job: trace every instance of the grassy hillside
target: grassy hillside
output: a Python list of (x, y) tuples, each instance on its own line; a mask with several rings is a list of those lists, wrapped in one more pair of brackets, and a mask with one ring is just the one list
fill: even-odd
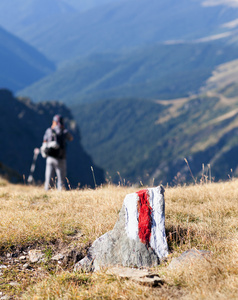
[(82, 142), (87, 151), (91, 154), (97, 164), (101, 166), (108, 172), (108, 176), (115, 182), (122, 181), (150, 183), (154, 181), (158, 183), (175, 183), (193, 179), (184, 158), (188, 159), (194, 177), (199, 181), (202, 175), (212, 177), (216, 180), (226, 179), (233, 174), (238, 175), (238, 159), (236, 154), (238, 149), (237, 129), (238, 125), (238, 103), (237, 98), (226, 98), (218, 94), (210, 93), (203, 96), (195, 96), (188, 98), (165, 101), (153, 101), (133, 99), (110, 101), (103, 101), (74, 108), (74, 114), (81, 129), (83, 138)]
[(238, 94), (238, 75), (237, 77), (238, 71), (238, 60), (234, 60), (220, 65), (213, 70), (211, 78), (210, 76), (203, 87), (202, 85), (201, 92), (209, 91), (213, 91), (218, 92), (228, 97), (236, 97)]
[(94, 55), (78, 61), (69, 64), (23, 90), (18, 93), (20, 95), (26, 95), (30, 97), (35, 101), (58, 99), (68, 104), (68, 105), (91, 102), (102, 99), (120, 98), (124, 97), (155, 98), (166, 99), (171, 98), (184, 97), (197, 92), (209, 77), (216, 66), (232, 60), (237, 59), (237, 47), (227, 46), (214, 42), (207, 43), (184, 43), (172, 45), (157, 45), (119, 54)]
[[(17, 185), (11, 185), (0, 179), (0, 259), (1, 273), (0, 278), (1, 296), (7, 296), (19, 299), (136, 299), (158, 299), (236, 299), (238, 284), (237, 271), (238, 237), (237, 233), (238, 191), (237, 179), (226, 183), (197, 185), (184, 187), (166, 188), (165, 195), (165, 225), (170, 254), (168, 260), (152, 270), (166, 281), (163, 286), (156, 288), (145, 287), (128, 280), (107, 274), (105, 270), (93, 274), (87, 273), (73, 272), (73, 253), (80, 259), (94, 240), (106, 232), (112, 229), (118, 217), (125, 195), (139, 189), (111, 185), (92, 190), (87, 189), (78, 191), (60, 192), (51, 189), (47, 194), (40, 188)], [(173, 258), (179, 256), (182, 252), (192, 248), (200, 250), (209, 250), (212, 254), (205, 260), (182, 266), (176, 270), (169, 270), (168, 265)], [(28, 257), (28, 251), (33, 249), (41, 250), (43, 254), (43, 260), (38, 263), (30, 263)], [(58, 261), (50, 260), (53, 256), (60, 253), (72, 259)]]
[(0, 79), (0, 88), (7, 88), (15, 91), (23, 88), (38, 80), (53, 71), (55, 68), (54, 64), (41, 54), (35, 49), (16, 37), (4, 30), (5, 29), (0, 28), (0, 62), (1, 66)]

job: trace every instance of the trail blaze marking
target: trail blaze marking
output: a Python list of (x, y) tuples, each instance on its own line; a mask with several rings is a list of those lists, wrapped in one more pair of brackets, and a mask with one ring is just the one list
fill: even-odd
[(151, 215), (152, 209), (150, 205), (149, 200), (148, 190), (146, 189), (145, 189), (138, 192), (137, 193), (139, 197), (138, 205), (139, 219), (138, 225), (139, 233), (139, 237), (142, 243), (149, 245), (150, 241), (151, 233)]

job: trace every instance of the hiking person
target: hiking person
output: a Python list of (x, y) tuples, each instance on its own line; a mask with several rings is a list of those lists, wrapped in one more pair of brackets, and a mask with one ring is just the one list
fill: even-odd
[(62, 115), (55, 115), (53, 118), (51, 127), (46, 130), (43, 139), (43, 143), (41, 149), (41, 153), (43, 157), (46, 157), (45, 182), (44, 187), (47, 191), (50, 187), (50, 181), (52, 177), (53, 171), (55, 171), (57, 178), (57, 189), (62, 190), (66, 176), (66, 167), (67, 169), (66, 160), (66, 147), (67, 141), (73, 141), (73, 136), (69, 132), (64, 126), (64, 121)]

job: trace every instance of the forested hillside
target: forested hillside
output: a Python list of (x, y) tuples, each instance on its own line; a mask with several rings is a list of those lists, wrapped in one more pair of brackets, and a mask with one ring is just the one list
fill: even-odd
[[(42, 143), (45, 130), (51, 125), (54, 113), (60, 114), (65, 117), (65, 124), (74, 136), (74, 141), (68, 144), (68, 179), (71, 187), (83, 186), (85, 185), (95, 187), (91, 167), (93, 167), (97, 184), (104, 182), (104, 175), (103, 170), (95, 165), (90, 157), (85, 151), (81, 144), (81, 137), (77, 126), (70, 111), (65, 105), (56, 102), (50, 103), (48, 102), (36, 104), (32, 103), (29, 99), (18, 99), (13, 96), (9, 90), (0, 90), (0, 128), (1, 132), (0, 139), (0, 162), (21, 174), (22, 179), (27, 179), (29, 174), (32, 161), (34, 148), (40, 147)], [(43, 182), (44, 178), (45, 160), (39, 155), (36, 165), (35, 173), (33, 175), (35, 182)]]
[(206, 42), (202, 43), (184, 43), (169, 45), (159, 45), (142, 48), (124, 53), (115, 53), (96, 55), (92, 55), (88, 57), (69, 64), (23, 90), (17, 93), (20, 95), (27, 95), (36, 101), (56, 99), (60, 99), (69, 105), (76, 105), (80, 103), (88, 103), (103, 99), (117, 99), (125, 97), (157, 99), (171, 99), (179, 97), (185, 97), (198, 92), (200, 88), (210, 76), (215, 67), (221, 64), (238, 58), (238, 47), (224, 45), (220, 42)]
[[(237, 98), (228, 98), (215, 94), (210, 94), (166, 101), (153, 101), (133, 99), (123, 99), (112, 102), (108, 100), (87, 105), (83, 105), (73, 111), (82, 131), (83, 138), (82, 142), (86, 149), (94, 158), (96, 163), (103, 166), (108, 172), (108, 176), (114, 181), (137, 182), (141, 181), (145, 184), (152, 184), (152, 182), (167, 184), (174, 184), (197, 180), (198, 182), (204, 176), (210, 180), (228, 179), (229, 176), (238, 175), (238, 158), (237, 154), (238, 148), (237, 138), (238, 130), (238, 103)], [(188, 160), (192, 173), (190, 171), (184, 157)]]

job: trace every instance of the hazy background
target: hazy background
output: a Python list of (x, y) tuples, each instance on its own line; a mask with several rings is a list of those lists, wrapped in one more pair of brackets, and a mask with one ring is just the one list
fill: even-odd
[[(61, 102), (68, 117), (69, 125), (76, 121), (77, 138), (78, 146), (69, 154), (74, 157), (69, 169), (75, 169), (71, 176), (76, 180), (75, 174), (83, 173), (78, 181), (82, 181), (83, 176), (93, 163), (98, 171), (98, 183), (103, 182), (105, 178), (112, 182), (155, 184), (164, 183), (175, 184), (193, 180), (185, 158), (188, 162), (194, 178), (199, 181), (202, 177), (211, 180), (227, 179), (238, 174), (237, 142), (238, 124), (238, 34), (238, 1), (162, 0), (90, 0), (20, 0), (0, 0), (0, 88), (10, 90), (13, 94), (0, 93), (0, 101), (5, 110), (1, 112), (2, 140), (0, 152), (0, 162), (21, 174), (26, 173), (31, 163), (33, 148), (41, 143), (41, 133), (46, 125), (45, 120), (49, 120)], [(29, 131), (24, 112), (27, 108), (38, 112), (41, 131), (34, 130), (34, 121)], [(20, 123), (25, 129), (20, 132), (27, 151), (22, 151), (22, 159), (19, 158), (17, 147), (12, 146), (9, 140), (14, 140)], [(84, 167), (81, 153), (79, 147), (90, 158)], [(22, 105), (5, 106), (13, 97), (17, 104), (19, 100)], [(39, 166), (36, 170), (36, 176), (43, 179), (43, 172)], [(82, 162), (76, 167), (74, 163), (79, 156)], [(32, 135), (37, 135), (38, 139), (32, 144)], [(31, 113), (29, 119), (35, 114)]]

